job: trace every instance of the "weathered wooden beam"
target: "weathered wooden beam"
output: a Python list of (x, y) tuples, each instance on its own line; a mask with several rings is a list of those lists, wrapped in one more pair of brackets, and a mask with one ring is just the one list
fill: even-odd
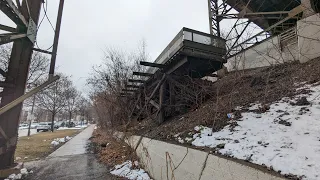
[[(151, 94), (147, 99), (146, 97), (146, 102), (144, 106), (139, 112), (136, 117), (137, 120), (139, 118), (141, 114), (147, 106), (152, 99), (155, 94), (159, 89), (162, 84), (166, 79), (167, 75), (165, 74), (164, 73), (161, 79)], [(130, 121), (131, 122), (130, 120), (126, 126), (129, 125)], [(133, 112), (130, 116), (130, 119), (131, 117), (133, 114)]]
[(168, 74), (170, 74), (183, 65), (188, 61), (187, 57), (185, 57), (181, 60), (167, 71)]
[(161, 64), (148, 62), (142, 61), (140, 61), (140, 65), (152, 67), (161, 68), (165, 68), (166, 66), (167, 65)]
[(130, 79), (127, 81), (134, 83), (145, 83), (147, 81), (142, 80)]
[(154, 74), (149, 73), (137, 72), (133, 72), (133, 75), (142, 76), (148, 76), (149, 77), (153, 75)]
[(157, 108), (159, 111), (160, 109), (160, 105), (153, 100), (150, 100), (150, 104)]
[(128, 85), (125, 87), (132, 88), (136, 88), (138, 89), (142, 86), (133, 85)]
[(138, 90), (134, 89), (122, 89), (122, 91), (127, 92), (134, 92)]

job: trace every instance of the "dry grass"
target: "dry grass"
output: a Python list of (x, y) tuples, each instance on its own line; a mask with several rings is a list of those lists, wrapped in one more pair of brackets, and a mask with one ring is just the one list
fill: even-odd
[(98, 130), (93, 133), (91, 140), (91, 141), (95, 147), (94, 146), (95, 150), (99, 157), (99, 160), (103, 163), (111, 167), (115, 166), (113, 165), (121, 164), (126, 161), (129, 160), (133, 161), (137, 160), (137, 157), (135, 153), (131, 147), (127, 145), (124, 141), (120, 140), (117, 139), (112, 136), (110, 132), (102, 131), (103, 130)]
[(305, 82), (309, 84), (320, 82), (320, 59), (316, 59), (304, 64), (296, 63), (292, 63), (284, 64), (272, 67), (266, 67), (249, 70), (233, 72), (228, 74), (217, 82), (211, 84), (211, 91), (210, 98), (198, 108), (192, 109), (188, 112), (184, 114), (166, 119), (166, 122), (159, 126), (155, 121), (148, 119), (141, 121), (129, 130), (131, 133), (161, 140), (174, 140), (173, 136), (178, 133), (186, 133), (193, 130), (196, 125), (204, 125), (209, 127), (213, 127), (217, 131), (225, 126), (228, 122), (227, 113), (236, 112), (235, 107), (240, 106), (244, 108), (250, 106), (250, 103), (258, 102), (267, 105), (284, 97), (292, 97), (297, 94), (308, 93), (296, 91), (299, 86), (295, 83)]
[[(36, 158), (41, 158), (45, 157), (58, 148), (53, 148), (50, 143), (55, 139), (58, 138), (62, 138), (68, 136), (73, 136), (79, 133), (81, 131), (77, 130), (60, 130), (62, 131), (48, 132), (44, 132), (30, 136), (31, 137), (23, 137), (19, 138), (16, 151), (15, 153), (15, 157), (20, 157), (24, 161), (30, 161), (38, 159)], [(27, 160), (23, 158), (28, 157)]]

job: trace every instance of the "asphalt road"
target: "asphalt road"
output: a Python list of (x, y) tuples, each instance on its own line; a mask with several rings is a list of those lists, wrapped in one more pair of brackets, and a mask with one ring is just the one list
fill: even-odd
[(28, 170), (35, 172), (27, 177), (28, 180), (112, 180), (117, 178), (112, 176), (109, 172), (109, 168), (104, 165), (99, 163), (93, 154), (86, 153), (86, 147), (88, 143), (94, 129), (95, 125), (91, 125), (61, 147), (51, 154), (44, 160), (34, 162), (26, 163), (25, 166)]

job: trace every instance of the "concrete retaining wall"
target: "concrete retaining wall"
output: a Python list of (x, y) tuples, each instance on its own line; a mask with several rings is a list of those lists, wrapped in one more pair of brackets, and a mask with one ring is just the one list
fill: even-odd
[[(142, 138), (140, 143), (137, 149), (137, 153), (141, 161), (145, 166), (145, 168), (155, 180), (199, 180), (197, 179), (206, 180), (279, 180), (283, 179), (242, 164), (200, 151), (181, 146), (180, 146), (146, 138)], [(134, 149), (141, 138), (138, 136), (132, 136), (127, 141)]]
[(281, 36), (279, 35), (264, 41), (259, 44), (255, 45), (248, 49), (228, 59), (228, 63), (226, 65), (229, 71), (242, 70), (247, 69), (251, 69), (261, 67), (272, 66), (270, 65), (280, 64), (288, 62), (297, 61), (299, 58), (298, 44), (297, 40), (293, 39), (291, 43), (284, 45), (286, 46), (281, 46)]
[(312, 16), (306, 18), (302, 20), (298, 21), (297, 26), (298, 40), (298, 44), (300, 52), (299, 59), (301, 63), (303, 63), (318, 57), (320, 57), (320, 15), (319, 13)]
[(307, 62), (310, 60), (320, 57), (320, 14), (318, 13), (298, 21), (296, 27), (284, 32), (277, 36), (268, 39), (243, 51), (232, 57), (228, 59), (228, 63), (225, 65), (228, 69), (230, 71), (249, 69), (268, 66), (276, 64), (280, 64), (293, 61), (298, 61), (298, 60), (302, 63)]

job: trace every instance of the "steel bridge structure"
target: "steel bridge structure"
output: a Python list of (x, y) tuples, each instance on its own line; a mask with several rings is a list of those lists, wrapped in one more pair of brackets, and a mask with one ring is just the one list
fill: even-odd
[[(227, 51), (226, 58), (234, 55), (273, 36), (277, 35), (295, 26), (298, 20), (315, 13), (319, 11), (319, 1), (315, 0), (236, 0), (208, 0), (209, 16), (209, 22), (211, 34), (225, 38), (227, 42)], [(226, 24), (232, 25), (225, 29)]]
[[(17, 0), (14, 2), (11, 0), (0, 0), (0, 11), (15, 23), (16, 27), (11, 27), (0, 22), (0, 45), (9, 43), (13, 43), (11, 54), (8, 64), (7, 71), (0, 69), (0, 73), (4, 81), (0, 81), (1, 92), (0, 93), (1, 100), (0, 107), (0, 179), (8, 177), (11, 171), (10, 170), (14, 164), (14, 155), (16, 147), (18, 134), (19, 119), (22, 108), (22, 102), (40, 91), (52, 83), (59, 79), (59, 76), (54, 76), (55, 61), (56, 57), (62, 14), (63, 10), (64, 0), (60, 0), (57, 22), (53, 47), (52, 52), (35, 48), (34, 45), (36, 41), (38, 29), (38, 24), (41, 8), (44, 2), (43, 0)], [(51, 55), (51, 61), (49, 75), (49, 79), (45, 82), (26, 93), (26, 83), (33, 51), (37, 51)]]
[[(169, 112), (173, 109), (178, 106), (177, 101), (184, 98), (183, 96), (177, 97), (180, 93), (195, 99), (194, 94), (202, 88), (198, 87), (188, 87), (185, 77), (194, 78), (201, 78), (221, 69), (223, 64), (227, 62), (229, 58), (238, 54), (251, 47), (291, 29), (296, 25), (298, 20), (315, 13), (320, 9), (318, 1), (314, 0), (212, 0), (208, 0), (209, 23), (211, 35), (185, 28), (174, 38), (153, 63), (147, 62), (140, 62), (141, 65), (150, 67), (146, 72), (134, 72), (135, 78), (129, 80), (121, 94), (122, 97), (129, 97), (135, 101), (135, 105), (129, 118), (130, 122), (138, 119), (145, 118), (147, 114), (155, 114), (158, 123), (162, 123)], [(187, 99), (184, 104), (191, 104)]]

